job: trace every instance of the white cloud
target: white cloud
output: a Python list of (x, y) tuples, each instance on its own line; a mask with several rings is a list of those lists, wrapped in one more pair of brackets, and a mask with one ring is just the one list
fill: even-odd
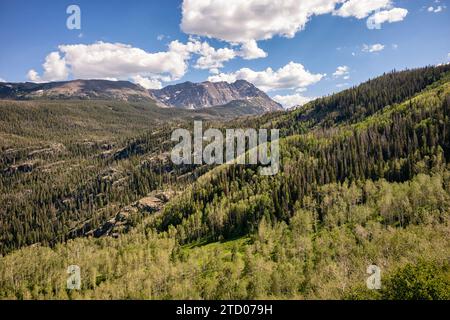
[(338, 77), (343, 77), (348, 79), (349, 71), (349, 67), (344, 65), (345, 66), (339, 66), (335, 72), (334, 71), (333, 76), (337, 78)]
[(358, 19), (362, 19), (367, 17), (371, 13), (377, 10), (389, 8), (392, 4), (391, 5), (391, 0), (349, 0), (344, 3), (334, 14), (344, 17), (355, 17)]
[(194, 66), (198, 69), (209, 69), (217, 74), (224, 63), (240, 55), (238, 51), (228, 48), (215, 49), (206, 42), (201, 42), (197, 39), (190, 39), (186, 44), (172, 40), (167, 51), (152, 53), (126, 44), (98, 42), (91, 44), (60, 45), (57, 52), (53, 52), (48, 55), (43, 66), (43, 75), (41, 76), (33, 69), (28, 72), (28, 79), (35, 82), (67, 80), (70, 73), (74, 78), (85, 79), (139, 79), (134, 81), (141, 84), (145, 87), (158, 87), (162, 81), (171, 81), (180, 79), (187, 72), (189, 60), (195, 55), (199, 56)]
[(299, 31), (303, 29), (311, 16), (322, 14), (331, 13), (342, 0), (313, 0), (307, 1), (289, 0), (279, 1), (257, 0), (230, 0), (226, 1), (220, 0), (184, 0), (182, 7), (182, 19), (181, 28), (186, 33), (215, 38), (236, 43), (242, 43), (252, 40), (265, 40), (277, 35), (291, 38)]
[(208, 69), (212, 74), (219, 73), (219, 69), (223, 67), (225, 62), (229, 61), (237, 57), (241, 57), (247, 60), (266, 57), (268, 54), (258, 47), (256, 41), (252, 40), (242, 43), (240, 49), (224, 48), (216, 49), (209, 45), (206, 41), (202, 42), (198, 39), (191, 37), (185, 45), (177, 40), (172, 42), (170, 45), (170, 50), (181, 54), (188, 59), (191, 54), (199, 55), (200, 56), (195, 63), (194, 68), (201, 69)]
[(379, 44), (368, 45), (364, 44), (362, 50), (364, 52), (370, 52), (370, 53), (382, 51), (385, 47), (384, 45), (377, 43)]
[(271, 67), (263, 71), (255, 71), (248, 68), (244, 68), (232, 73), (221, 73), (217, 75), (210, 76), (207, 80), (214, 82), (226, 81), (231, 83), (239, 79), (247, 80), (259, 88), (265, 91), (269, 91), (281, 89), (293, 89), (304, 88), (321, 80), (326, 74), (313, 74), (306, 70), (302, 64), (291, 62), (283, 67), (275, 71)]
[(177, 53), (171, 51), (152, 53), (125, 44), (97, 42), (97, 43), (89, 45), (80, 44), (59, 46), (59, 50), (65, 54), (65, 58), (75, 78), (90, 78), (113, 77), (120, 78), (137, 74), (152, 74), (168, 76), (173, 79), (178, 79), (185, 74), (187, 67), (184, 57)]
[(27, 75), (27, 79), (33, 82), (40, 82), (40, 77), (37, 72), (33, 69), (32, 69), (28, 71)]
[(243, 43), (241, 47), (240, 56), (247, 60), (267, 57), (268, 54), (265, 51), (258, 47), (257, 42), (254, 40), (250, 40), (248, 41)]
[(0, 82), (8, 82), (6, 80), (0, 77)]
[(218, 69), (223, 67), (223, 63), (231, 60), (236, 57), (236, 53), (233, 49), (225, 48), (215, 49), (207, 45), (201, 53), (202, 56), (198, 59), (194, 67), (200, 69)]
[(266, 57), (266, 53), (257, 47), (256, 41), (270, 39), (276, 36), (291, 38), (298, 32), (304, 29), (307, 23), (315, 15), (333, 14), (343, 17), (355, 17), (359, 19), (365, 18), (377, 10), (393, 9), (382, 15), (388, 15), (387, 20), (398, 21), (399, 8), (392, 9), (392, 0), (310, 0), (306, 1), (292, 0), (226, 0), (184, 0), (182, 6), (182, 15), (181, 30), (188, 34), (218, 39), (232, 43), (242, 45), (243, 57), (248, 59)]
[(51, 52), (46, 58), (43, 65), (44, 73), (41, 78), (35, 70), (29, 70), (28, 75), (29, 80), (36, 82), (47, 81), (55, 81), (66, 80), (69, 75), (69, 70), (66, 64), (65, 58), (61, 58), (60, 53), (58, 52)]
[(392, 8), (394, 9), (377, 12), (370, 17), (368, 19), (368, 25), (380, 25), (387, 22), (390, 23), (403, 21), (405, 17), (406, 17), (408, 13), (408, 9), (398, 8)]
[(367, 27), (370, 29), (380, 29), (382, 24), (388, 22), (390, 23), (403, 21), (408, 13), (408, 9), (393, 7), (392, 0), (348, 0), (333, 14), (343, 17), (355, 17), (358, 19), (362, 19), (371, 15), (367, 20)]
[(130, 78), (134, 81), (133, 82), (140, 85), (146, 89), (161, 89), (162, 87), (162, 85), (160, 81), (156, 79), (154, 79), (143, 77), (139, 75), (137, 75)]
[(299, 94), (294, 94), (292, 95), (287, 95), (281, 96), (283, 95), (277, 95), (273, 97), (272, 98), (272, 99), (281, 104), (286, 108), (290, 108), (296, 106), (301, 106), (307, 103), (312, 100), (313, 100), (313, 98), (305, 97)]
[(442, 6), (440, 5), (436, 7), (430, 6), (427, 10), (427, 11), (433, 13), (437, 13), (442, 12), (445, 8), (446, 10), (446, 6), (444, 5)]
[(341, 84), (337, 84), (336, 87), (341, 88), (349, 86), (349, 83), (339, 83)]
[(185, 57), (185, 59), (190, 59), (191, 54), (195, 54), (200, 56), (197, 60), (194, 67), (198, 69), (208, 69), (213, 72), (223, 67), (223, 63), (228, 61), (236, 57), (239, 54), (232, 49), (228, 48), (224, 48), (216, 49), (212, 47), (206, 42), (200, 42), (198, 39), (190, 38), (188, 42), (185, 45), (177, 40), (171, 42), (170, 47), (170, 51), (176, 52)]
[[(138, 75), (169, 80), (175, 80), (181, 78), (185, 73), (187, 69), (186, 57), (176, 52), (171, 51), (152, 53), (124, 44), (116, 43), (97, 42), (93, 44), (87, 44), (62, 45), (58, 46), (59, 52), (52, 52), (46, 57), (46, 61), (43, 65), (44, 73), (41, 78), (36, 71), (30, 70), (28, 74), (29, 79), (33, 81), (47, 81), (66, 80), (69, 75), (69, 69), (74, 78), (87, 79), (99, 79), (110, 78), (123, 79), (132, 77)], [(60, 53), (65, 56), (62, 59)]]
[(242, 80), (243, 79), (244, 79), (245, 74), (248, 72), (253, 72), (252, 70), (247, 68), (243, 68), (233, 73), (219, 73), (219, 74), (208, 77), (208, 81), (215, 82), (225, 82), (232, 83), (239, 79), (238, 77), (240, 76)]

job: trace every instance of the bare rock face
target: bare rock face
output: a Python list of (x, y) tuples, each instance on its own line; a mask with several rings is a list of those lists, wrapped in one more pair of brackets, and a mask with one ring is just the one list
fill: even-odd
[(239, 80), (233, 83), (221, 82), (209, 82), (195, 83), (189, 82), (168, 86), (159, 90), (147, 90), (140, 86), (127, 81), (89, 80), (75, 80), (71, 81), (42, 83), (0, 83), (0, 99), (27, 100), (41, 99), (46, 100), (114, 100), (135, 102), (140, 101), (151, 101), (164, 108), (199, 109), (218, 106), (230, 107), (235, 106), (246, 107), (254, 113), (260, 113), (283, 110), (282, 106), (252, 84), (244, 80)]
[(115, 237), (119, 237), (120, 234), (128, 232), (131, 228), (131, 220), (138, 215), (147, 215), (154, 214), (162, 209), (167, 202), (177, 193), (171, 190), (161, 191), (155, 191), (143, 198), (123, 208), (112, 218), (98, 228), (87, 232), (83, 235), (89, 236), (100, 237), (108, 236)]
[(159, 90), (149, 90), (150, 94), (161, 103), (171, 107), (190, 109), (198, 109), (226, 105), (234, 101), (244, 101), (248, 105), (253, 106), (257, 106), (267, 112), (270, 111), (282, 110), (282, 106), (274, 101), (266, 94), (257, 88), (252, 84), (244, 80), (239, 80), (233, 83), (221, 82), (207, 82), (197, 83), (187, 82), (175, 85), (168, 86)]

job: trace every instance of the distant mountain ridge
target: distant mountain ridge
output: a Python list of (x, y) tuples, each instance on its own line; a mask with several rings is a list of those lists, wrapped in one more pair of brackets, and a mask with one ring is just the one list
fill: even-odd
[(0, 83), (0, 99), (48, 99), (55, 100), (59, 99), (63, 100), (74, 99), (91, 100), (89, 99), (106, 100), (137, 101), (152, 100), (149, 92), (142, 87), (127, 81), (90, 80), (75, 80), (71, 81), (42, 83)]
[(247, 106), (257, 113), (282, 110), (282, 106), (252, 84), (244, 80), (239, 80), (233, 83), (221, 82), (214, 83), (210, 82), (196, 83), (189, 82), (168, 86), (159, 90), (147, 90), (141, 86), (127, 81), (89, 80), (75, 80), (71, 81), (42, 83), (0, 83), (0, 99), (25, 100), (45, 99), (54, 100), (71, 100), (75, 99), (88, 100), (114, 100), (135, 102), (142, 101), (154, 101), (161, 107), (191, 109), (200, 109), (218, 106), (232, 105)]
[(233, 83), (223, 82), (210, 82), (208, 81), (200, 83), (185, 82), (180, 84), (171, 85), (159, 90), (149, 90), (156, 100), (170, 107), (189, 109), (194, 109), (226, 105), (233, 101), (241, 101), (250, 106), (258, 107), (262, 108), (265, 112), (281, 110), (283, 109), (281, 105), (274, 101), (266, 94), (257, 88), (251, 83), (244, 80), (238, 80)]

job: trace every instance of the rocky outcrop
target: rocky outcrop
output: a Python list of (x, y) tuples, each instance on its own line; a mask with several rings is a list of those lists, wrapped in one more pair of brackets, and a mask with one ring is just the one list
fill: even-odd
[(176, 194), (172, 191), (156, 191), (151, 193), (147, 196), (135, 202), (119, 211), (113, 218), (109, 220), (100, 227), (85, 233), (86, 236), (101, 237), (107, 236), (118, 237), (120, 234), (128, 232), (132, 226), (132, 219), (136, 217), (136, 215), (146, 215), (153, 214), (161, 210), (165, 204)]
[(197, 83), (187, 82), (175, 85), (168, 86), (159, 90), (150, 90), (151, 95), (161, 103), (171, 107), (190, 109), (198, 109), (226, 105), (233, 101), (245, 101), (250, 105), (257, 106), (265, 111), (271, 111), (282, 110), (282, 106), (274, 101), (266, 94), (257, 88), (252, 84), (244, 80), (239, 80), (233, 83), (221, 82), (207, 82)]

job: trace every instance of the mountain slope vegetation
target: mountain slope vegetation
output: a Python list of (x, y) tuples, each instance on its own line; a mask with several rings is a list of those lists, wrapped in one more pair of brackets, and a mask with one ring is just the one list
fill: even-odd
[[(119, 299), (450, 299), (450, 230), (449, 226), (450, 200), (450, 121), (450, 67), (446, 65), (391, 73), (335, 95), (314, 101), (298, 110), (236, 120), (223, 124), (225, 128), (253, 123), (260, 127), (281, 128), (281, 172), (274, 176), (259, 176), (256, 166), (231, 165), (174, 167), (166, 158), (172, 144), (167, 143), (172, 128), (169, 124), (156, 134), (150, 132), (125, 140), (119, 149), (88, 160), (70, 156), (69, 163), (41, 174), (39, 170), (4, 172), (1, 179), (2, 199), (2, 251), (5, 255), (0, 260), (0, 297), (22, 299)], [(175, 191), (166, 204), (153, 213), (140, 209), (130, 222), (131, 228), (116, 237), (76, 237), (85, 233), (69, 234), (80, 221), (89, 221), (86, 230), (99, 226), (126, 206), (156, 190)], [(78, 264), (82, 271), (82, 291), (66, 291), (67, 265)], [(366, 267), (376, 263), (382, 270), (382, 289), (378, 291), (366, 290)], [(74, 171), (64, 180), (58, 174), (68, 169)], [(79, 163), (83, 169), (73, 169)]]
[(195, 111), (161, 108), (151, 103), (130, 103), (107, 101), (0, 101), (0, 203), (0, 222), (1, 227), (0, 242), (0, 253), (39, 242), (46, 244), (65, 240), (80, 228), (96, 228), (113, 216), (114, 212), (152, 191), (168, 179), (174, 179), (192, 168), (174, 168), (168, 156), (172, 144), (170, 138), (173, 128), (194, 120), (231, 119), (241, 112), (246, 115), (245, 107), (216, 107)]

